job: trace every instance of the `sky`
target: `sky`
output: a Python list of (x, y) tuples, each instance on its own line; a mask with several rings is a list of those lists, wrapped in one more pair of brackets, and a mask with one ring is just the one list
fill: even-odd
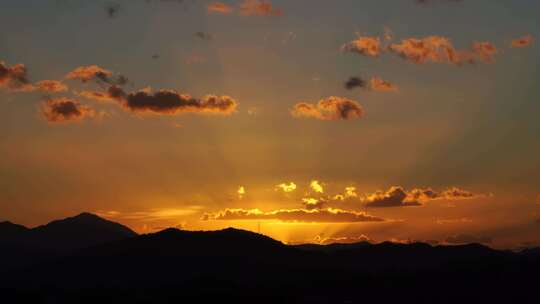
[(213, 230), (231, 226), (263, 233), (287, 243), (376, 241), (422, 241), (436, 244), (483, 243), (494, 247), (515, 248), (540, 244), (540, 101), (539, 2), (531, 0), (342, 0), (248, 1), (146, 0), (88, 1), (78, 0), (12, 0), (0, 3), (0, 181), (0, 218), (32, 227), (86, 211), (126, 225), (143, 234), (170, 227), (194, 230)]

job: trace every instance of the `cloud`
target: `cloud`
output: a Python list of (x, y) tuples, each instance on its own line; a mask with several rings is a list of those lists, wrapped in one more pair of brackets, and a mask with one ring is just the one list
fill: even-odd
[(525, 35), (525, 36), (512, 40), (511, 45), (514, 48), (521, 48), (529, 46), (533, 41), (534, 40), (532, 35)]
[(176, 91), (160, 90), (153, 94), (145, 91), (139, 91), (135, 93), (128, 94), (125, 99), (124, 106), (134, 112), (142, 112), (171, 115), (185, 113), (200, 113), (221, 114), (226, 115), (231, 114), (235, 111), (238, 104), (234, 99), (228, 96), (222, 96), (208, 95), (201, 99), (194, 98), (189, 95), (176, 93)]
[(369, 222), (382, 222), (384, 219), (370, 215), (364, 212), (350, 211), (338, 209), (326, 208), (328, 209), (316, 209), (312, 210), (300, 209), (284, 209), (267, 212), (263, 212), (257, 209), (228, 209), (215, 213), (208, 213), (203, 216), (202, 220), (275, 220), (285, 222), (320, 223), (346, 223)]
[(260, 0), (245, 0), (239, 5), (239, 10), (241, 15), (249, 16), (253, 15), (262, 16), (283, 16), (283, 11), (274, 7), (273, 6), (270, 1)]
[(452, 236), (448, 237), (445, 241), (449, 244), (469, 244), (473, 243), (488, 244), (493, 242), (493, 239), (489, 237), (479, 237), (471, 235), (465, 234), (458, 234), (460, 235)]
[(150, 89), (141, 90), (133, 93), (127, 93), (122, 89), (116, 86), (112, 86), (105, 92), (95, 92), (85, 91), (77, 93), (81, 96), (100, 101), (117, 101), (126, 109), (132, 112), (157, 114), (166, 115), (174, 115), (186, 113), (203, 113), (228, 115), (234, 113), (239, 103), (229, 96), (222, 96), (208, 95), (201, 99), (194, 98), (186, 94), (181, 94), (173, 90), (162, 90), (152, 93)]
[(37, 82), (35, 86), (38, 90), (45, 92), (52, 93), (56, 93), (68, 91), (68, 86), (61, 82), (62, 81), (52, 80), (44, 80)]
[(374, 76), (370, 81), (370, 87), (373, 91), (384, 92), (394, 92), (398, 91), (398, 87), (388, 81), (384, 80), (378, 76)]
[(378, 191), (366, 196), (362, 200), (366, 205), (366, 207), (397, 207), (414, 206), (418, 206), (422, 205), (417, 201), (408, 200), (408, 196), (406, 191), (402, 187), (398, 186), (392, 186), (389, 190), (385, 191)]
[(358, 236), (349, 236), (337, 237), (335, 236), (326, 238), (322, 236), (316, 236), (315, 238), (315, 242), (323, 245), (336, 244), (347, 244), (363, 242), (369, 242), (372, 240), (367, 236), (362, 234)]
[(202, 40), (209, 41), (213, 39), (213, 36), (209, 33), (199, 31), (194, 34), (194, 36)]
[(125, 76), (121, 75), (115, 75), (111, 72), (96, 65), (91, 65), (85, 66), (78, 67), (72, 71), (68, 73), (65, 77), (66, 79), (75, 80), (79, 80), (85, 83), (91, 81), (96, 81), (98, 84), (103, 83), (120, 86), (127, 84), (129, 80)]
[(26, 66), (23, 64), (16, 64), (12, 66), (6, 65), (4, 61), (0, 61), (0, 88), (6, 88), (12, 91), (29, 91), (33, 90), (33, 86), (31, 85), (29, 80)]
[(436, 223), (440, 225), (451, 224), (470, 223), (474, 222), (470, 219), (466, 218), (459, 218), (457, 219), (438, 219), (437, 218)]
[(333, 200), (339, 200), (343, 201), (350, 198), (357, 198), (358, 196), (358, 194), (356, 192), (356, 187), (352, 186), (348, 186), (350, 187), (346, 187), (344, 193), (342, 194), (338, 194), (333, 197)]
[(317, 193), (324, 193), (324, 189), (322, 185), (319, 181), (315, 180), (312, 180), (310, 183), (310, 188)]
[(383, 50), (381, 46), (380, 37), (375, 37), (359, 36), (357, 39), (343, 45), (340, 49), (344, 52), (351, 52), (366, 56), (375, 57), (379, 56)]
[(402, 186), (392, 186), (386, 191), (377, 191), (371, 194), (363, 195), (361, 201), (366, 204), (366, 207), (396, 207), (419, 206), (426, 202), (434, 200), (460, 200), (477, 198), (490, 196), (490, 194), (476, 194), (456, 187), (452, 187), (442, 191), (436, 191), (430, 188), (420, 189), (422, 188), (417, 188), (407, 191)]
[(465, 0), (413, 0), (418, 4), (423, 5), (427, 5), (432, 4), (436, 2), (454, 3), (461, 3)]
[(115, 3), (110, 3), (105, 6), (104, 9), (106, 13), (109, 18), (116, 18), (122, 7), (119, 4)]
[(428, 62), (447, 63), (458, 65), (465, 63), (474, 63), (474, 55), (471, 51), (465, 50), (456, 50), (448, 38), (440, 36), (430, 36), (422, 39), (412, 38), (403, 39), (400, 43), (390, 45), (389, 50), (398, 55), (404, 59), (417, 64), (423, 64)]
[(95, 111), (91, 108), (87, 106), (81, 105), (78, 100), (67, 98), (59, 98), (55, 99), (48, 99), (42, 103), (42, 113), (44, 118), (49, 122), (56, 123), (71, 122), (75, 122), (80, 121), (86, 118), (95, 116)]
[(303, 198), (302, 201), (304, 205), (305, 209), (310, 210), (316, 210), (322, 209), (324, 208), (326, 204), (326, 200), (322, 199), (323, 198), (319, 199), (309, 197), (307, 198)]
[(246, 193), (246, 191), (244, 186), (240, 186), (237, 191), (237, 192), (239, 199), (242, 199)]
[(300, 118), (302, 117), (309, 118), (313, 118), (326, 121), (337, 120), (352, 120), (361, 118), (364, 114), (363, 108), (355, 101), (341, 97), (332, 96), (324, 100), (320, 100), (317, 104), (313, 104), (302, 102), (295, 105), (291, 111), (292, 116)]
[(290, 182), (289, 184), (284, 183), (277, 185), (276, 186), (276, 190), (281, 190), (286, 193), (288, 193), (292, 192), (296, 190), (297, 186), (294, 182)]
[(495, 61), (494, 57), (497, 55), (498, 51), (495, 45), (494, 45), (490, 42), (475, 42), (472, 47), (473, 51), (477, 54), (482, 61), (489, 63), (491, 63)]
[(233, 7), (231, 7), (231, 6), (221, 2), (213, 2), (209, 4), (208, 3), (207, 10), (209, 13), (222, 14), (229, 14), (233, 12)]
[(357, 87), (362, 88), (366, 88), (367, 86), (367, 82), (361, 78), (359, 77), (350, 77), (345, 84), (345, 88), (349, 90), (351, 90)]
[(183, 208), (159, 208), (151, 209), (146, 211), (126, 212), (122, 212), (113, 210), (105, 211), (101, 210), (94, 212), (98, 215), (107, 218), (121, 219), (128, 220), (153, 221), (168, 219), (173, 219), (188, 216), (199, 213), (204, 207), (194, 205), (196, 206), (187, 206)]

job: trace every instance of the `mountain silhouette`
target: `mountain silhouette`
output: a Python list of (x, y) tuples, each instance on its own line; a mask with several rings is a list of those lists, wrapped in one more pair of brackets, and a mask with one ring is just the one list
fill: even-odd
[(27, 232), (29, 229), (24, 226), (12, 223), (8, 221), (3, 221), (5, 222), (0, 222), (0, 242), (10, 241), (20, 237), (23, 233)]
[[(230, 228), (217, 231), (187, 231), (169, 228), (159, 232), (139, 235), (125, 227), (90, 214), (84, 213), (78, 216), (54, 222), (32, 229), (5, 223), (0, 224), (0, 235), (9, 235), (21, 241), (9, 244), (22, 244), (37, 251), (54, 248), (53, 253), (29, 263), (23, 263), (4, 271), (0, 278), (0, 292), (9, 303), (23, 302), (86, 303), (176, 303), (213, 302), (256, 303), (362, 303), (366, 302), (389, 303), (468, 303), (472, 302), (491, 303), (507, 302), (536, 303), (536, 277), (540, 270), (540, 249), (534, 248), (521, 252), (501, 251), (477, 244), (454, 246), (433, 246), (422, 243), (398, 244), (390, 242), (318, 245), (287, 245), (261, 234)], [(25, 256), (24, 250), (18, 253)]]
[(95, 215), (88, 213), (82, 213), (76, 216), (54, 221), (38, 227), (30, 229), (26, 227), (8, 222), (4, 222), (0, 223), (0, 240), (3, 244), (3, 250), (0, 251), (0, 269), (14, 268), (30, 264), (33, 264), (65, 255), (80, 249), (90, 247), (96, 245), (137, 236), (135, 232), (128, 228), (120, 224), (103, 219)]

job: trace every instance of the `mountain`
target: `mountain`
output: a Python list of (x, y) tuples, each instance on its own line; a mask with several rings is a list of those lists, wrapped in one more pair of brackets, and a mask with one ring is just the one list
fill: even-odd
[[(33, 264), (6, 272), (0, 278), (0, 294), (10, 303), (24, 302), (85, 303), (188, 303), (199, 302), (270, 303), (362, 303), (366, 302), (389, 303), (467, 303), (471, 302), (490, 303), (509, 302), (536, 303), (536, 277), (540, 270), (540, 249), (531, 249), (521, 252), (498, 251), (479, 244), (456, 246), (433, 246), (421, 243), (401, 244), (386, 242), (375, 244), (364, 242), (354, 244), (308, 245), (287, 245), (263, 235), (247, 231), (230, 228), (217, 231), (188, 231), (169, 229), (150, 234), (138, 235), (124, 227), (90, 214), (84, 214), (25, 231), (21, 235), (41, 236), (40, 248), (51, 248), (44, 243), (61, 244), (74, 240), (74, 245), (67, 246), (68, 250)], [(91, 236), (82, 236), (86, 230)]]
[(26, 241), (38, 246), (52, 250), (62, 252), (70, 251), (95, 245), (119, 240), (136, 236), (138, 234), (127, 227), (117, 223), (103, 219), (96, 215), (88, 213), (82, 213), (76, 216), (50, 222), (48, 224), (34, 228), (28, 231)]
[(3, 221), (5, 222), (0, 222), (0, 242), (4, 242), (9, 241), (15, 239), (19, 237), (24, 233), (28, 231), (29, 229), (24, 226), (12, 223), (8, 221)]
[(0, 250), (0, 273), (5, 270), (38, 263), (60, 257), (81, 249), (104, 243), (115, 241), (137, 236), (135, 232), (128, 228), (120, 224), (103, 219), (95, 215), (88, 213), (82, 213), (82, 214), (64, 219), (51, 222), (45, 225), (30, 229), (23, 226), (7, 222), (0, 223), (0, 242), (2, 245), (2, 250)]

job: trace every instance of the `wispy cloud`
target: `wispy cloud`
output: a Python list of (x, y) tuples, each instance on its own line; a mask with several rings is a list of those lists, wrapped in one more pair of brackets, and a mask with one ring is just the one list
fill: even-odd
[(533, 41), (534, 40), (532, 35), (525, 35), (525, 36), (512, 40), (511, 45), (512, 47), (517, 48), (521, 48), (529, 46)]

